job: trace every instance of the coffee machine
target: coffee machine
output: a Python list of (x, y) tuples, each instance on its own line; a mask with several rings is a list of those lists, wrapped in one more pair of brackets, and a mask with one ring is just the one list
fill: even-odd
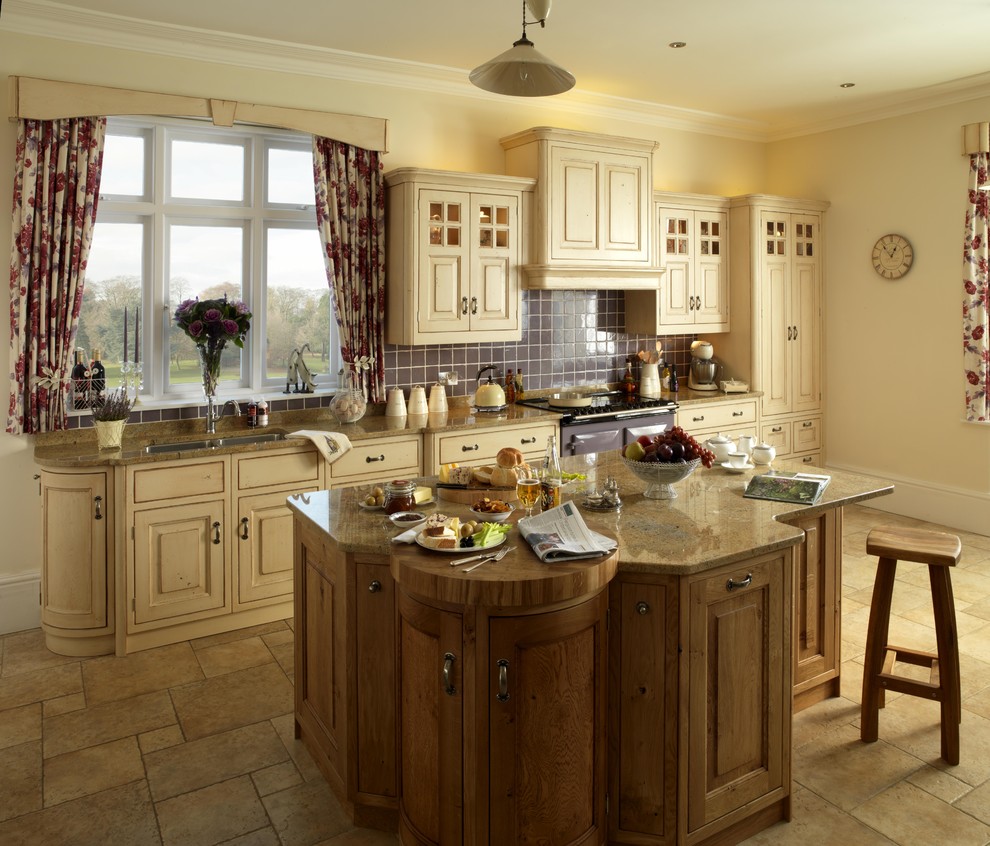
[(718, 391), (718, 378), (722, 369), (720, 363), (715, 359), (712, 344), (702, 340), (695, 340), (691, 346), (691, 359), (689, 372), (688, 385), (690, 389), (701, 391)]

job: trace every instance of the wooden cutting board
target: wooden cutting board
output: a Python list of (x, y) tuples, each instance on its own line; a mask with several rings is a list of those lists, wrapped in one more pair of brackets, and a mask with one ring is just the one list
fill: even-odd
[(491, 499), (497, 499), (507, 502), (517, 502), (515, 487), (499, 487), (479, 484), (465, 488), (449, 488), (437, 485), (437, 499), (446, 501), (470, 505), (486, 495)]

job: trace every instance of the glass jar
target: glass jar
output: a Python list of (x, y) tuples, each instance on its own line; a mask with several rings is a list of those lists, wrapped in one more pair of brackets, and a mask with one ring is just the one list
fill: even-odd
[(354, 373), (349, 373), (340, 388), (335, 394), (329, 405), (330, 413), (341, 423), (348, 423), (355, 422), (365, 415), (367, 404), (362, 391), (359, 386), (359, 381)]
[(403, 511), (415, 510), (415, 492), (416, 486), (415, 482), (406, 480), (395, 480), (385, 484), (385, 497), (383, 507), (384, 513), (391, 514)]

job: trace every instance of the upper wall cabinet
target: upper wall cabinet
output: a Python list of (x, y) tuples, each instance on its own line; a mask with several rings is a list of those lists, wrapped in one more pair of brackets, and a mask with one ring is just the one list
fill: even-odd
[(520, 216), (524, 192), (532, 191), (534, 180), (403, 168), (386, 174), (387, 264), (386, 291), (387, 297), (386, 340), (391, 343), (413, 345), (494, 341), (518, 341), (521, 337), (519, 267), (522, 255)]
[(657, 146), (655, 142), (540, 127), (502, 138), (507, 170), (512, 175), (537, 178), (532, 219), (527, 225), (532, 238), (532, 260), (524, 268), (527, 288), (576, 288), (651, 289), (659, 285), (660, 271), (653, 260), (651, 247), (652, 157)]
[(725, 332), (729, 329), (728, 249), (728, 198), (702, 195), (658, 193), (654, 195), (657, 230), (656, 244), (660, 265), (665, 273), (658, 290), (629, 292), (626, 296), (626, 332), (668, 335)]

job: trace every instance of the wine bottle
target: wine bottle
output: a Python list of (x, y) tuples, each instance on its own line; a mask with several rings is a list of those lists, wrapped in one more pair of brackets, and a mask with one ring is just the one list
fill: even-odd
[(93, 401), (101, 401), (105, 398), (106, 382), (106, 372), (105, 367), (102, 363), (102, 353), (100, 348), (93, 348), (93, 360), (91, 364), (91, 392)]
[(85, 349), (77, 348), (74, 353), (75, 361), (71, 374), (73, 394), (73, 404), (76, 409), (84, 409), (88, 407), (89, 401), (90, 372), (84, 360), (85, 356)]
[(669, 391), (672, 393), (677, 393), (679, 389), (678, 377), (675, 364), (671, 363), (670, 368), (670, 382)]
[(540, 475), (541, 491), (541, 509), (545, 511), (561, 504), (562, 472), (556, 442), (556, 435), (550, 435)]
[(520, 401), (524, 399), (524, 389), (523, 374), (521, 368), (516, 370), (515, 381), (515, 397), (516, 401)]

